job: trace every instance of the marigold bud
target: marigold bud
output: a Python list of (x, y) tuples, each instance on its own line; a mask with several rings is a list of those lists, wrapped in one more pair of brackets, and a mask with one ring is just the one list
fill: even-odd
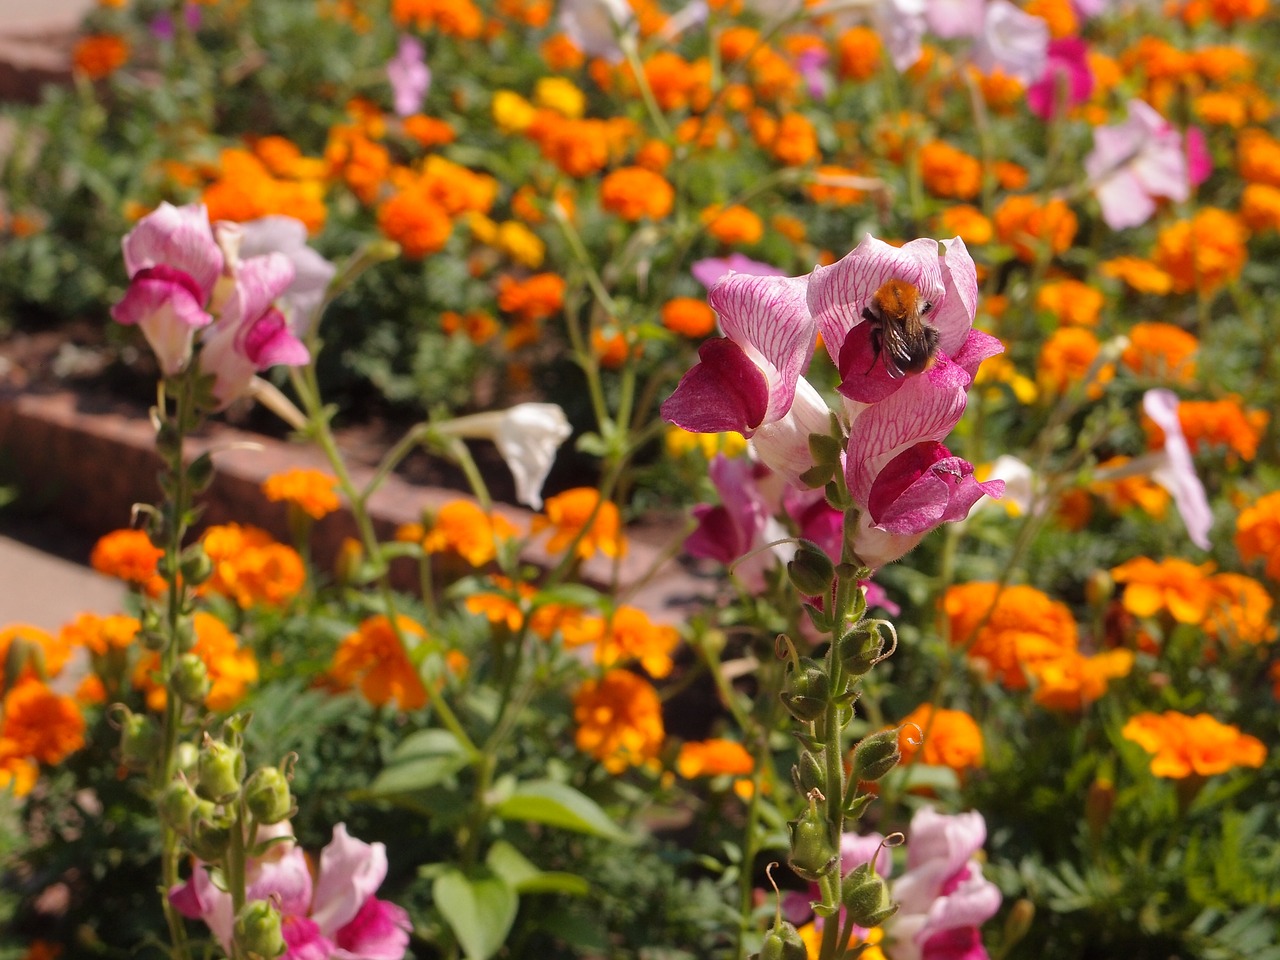
[(838, 865), (838, 848), (832, 837), (832, 831), (823, 811), (819, 809), (818, 801), (824, 799), (822, 793), (815, 789), (808, 794), (809, 806), (803, 815), (791, 824), (791, 851), (787, 861), (794, 872), (804, 879), (817, 882)]
[(892, 902), (887, 885), (875, 870), (875, 857), (870, 861), (857, 867), (845, 877), (842, 886), (842, 900), (850, 919), (857, 925), (868, 928), (877, 926), (897, 911), (898, 905)]
[(901, 758), (898, 727), (890, 730), (880, 731), (865, 738), (855, 746), (853, 760), (854, 776), (857, 780), (867, 782), (879, 780), (897, 765)]
[(287, 777), (281, 770), (275, 767), (263, 767), (256, 770), (246, 783), (244, 790), (246, 803), (250, 812), (260, 824), (274, 824), (286, 819), (292, 814), (294, 808)]
[(282, 930), (282, 919), (280, 913), (269, 901), (257, 900), (245, 903), (234, 920), (234, 940), (243, 952), (255, 960), (278, 957), (285, 953), (287, 946)]
[(225, 804), (234, 799), (240, 791), (246, 771), (246, 761), (242, 750), (238, 747), (219, 741), (208, 739), (204, 745), (199, 756), (197, 792), (200, 797), (215, 803)]

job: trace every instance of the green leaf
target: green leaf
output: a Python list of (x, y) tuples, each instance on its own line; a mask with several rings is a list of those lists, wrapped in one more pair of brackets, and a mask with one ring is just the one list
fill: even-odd
[(508, 842), (499, 840), (491, 847), (486, 857), (486, 863), (496, 875), (519, 893), (561, 893), (578, 896), (587, 894), (590, 888), (585, 878), (567, 872), (543, 871), (535, 866)]
[(433, 729), (420, 731), (409, 736), (395, 749), (391, 762), (375, 779), (366, 792), (369, 796), (385, 796), (416, 792), (435, 785), (451, 777), (467, 765), (470, 759), (463, 747), (449, 731)]
[(634, 842), (595, 802), (567, 784), (544, 780), (519, 784), (511, 795), (495, 806), (494, 813), (504, 819), (534, 821), (627, 844)]
[(518, 894), (500, 878), (487, 873), (471, 879), (457, 869), (451, 868), (435, 878), (432, 889), (435, 903), (455, 934), (468, 960), (487, 960), (501, 949), (514, 921), (518, 907)]

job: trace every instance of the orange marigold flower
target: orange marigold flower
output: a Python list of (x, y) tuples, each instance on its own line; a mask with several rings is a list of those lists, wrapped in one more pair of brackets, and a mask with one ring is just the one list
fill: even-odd
[(840, 77), (847, 80), (863, 81), (871, 78), (879, 69), (883, 48), (879, 35), (871, 27), (858, 26), (843, 31), (837, 39), (838, 61), (837, 70)]
[(614, 170), (603, 179), (600, 189), (601, 204), (604, 209), (614, 213), (625, 220), (633, 222), (643, 219), (658, 220), (665, 218), (673, 209), (675, 193), (669, 182), (661, 175), (639, 166), (631, 166)]
[(1243, 510), (1237, 519), (1235, 541), (1241, 560), (1247, 564), (1264, 558), (1266, 577), (1280, 583), (1280, 490), (1261, 497), (1257, 502)]
[(146, 586), (158, 577), (158, 562), (165, 552), (153, 544), (148, 534), (141, 530), (123, 529), (106, 534), (98, 540), (91, 553), (90, 564), (96, 571), (139, 586)]
[(966, 646), (969, 658), (983, 668), (984, 672), (1014, 691), (1027, 687), (1026, 671), (1041, 661), (1054, 659), (1078, 647), (1077, 627), (1068, 607), (1030, 586), (1018, 585), (1001, 588), (995, 583), (977, 582), (950, 587), (942, 600), (949, 621), (951, 645)]
[(674, 333), (693, 338), (701, 338), (710, 334), (716, 327), (715, 312), (702, 298), (680, 297), (671, 300), (664, 304), (661, 313), (661, 320), (664, 327)]
[(1245, 186), (1241, 199), (1240, 216), (1247, 227), (1252, 231), (1259, 233), (1280, 231), (1280, 188), (1266, 184), (1253, 183)]
[(978, 208), (970, 205), (960, 204), (948, 208), (941, 213), (938, 220), (940, 234), (944, 236), (959, 236), (969, 246), (976, 246), (989, 243), (994, 235), (994, 225)]
[(333, 476), (322, 471), (313, 469), (295, 468), (287, 471), (269, 476), (262, 484), (262, 491), (268, 500), (274, 502), (285, 502), (295, 507), (317, 521), (340, 507), (340, 501), (335, 489), (337, 482)]
[(220, 154), (217, 178), (204, 189), (201, 199), (205, 203), (210, 221), (225, 220), (241, 222), (275, 214), (291, 216), (302, 221), (311, 233), (317, 232), (325, 223), (327, 211), (324, 201), (324, 184), (318, 174), (302, 179), (274, 176), (261, 159), (250, 151), (241, 149), (225, 149)]
[(0, 755), (0, 791), (9, 791), (14, 797), (24, 797), (33, 790), (39, 776), (39, 767), (35, 761), (26, 757)]
[(978, 724), (968, 713), (959, 710), (937, 709), (930, 703), (923, 703), (900, 721), (898, 739), (903, 764), (918, 763), (927, 765), (948, 767), (962, 777), (966, 770), (981, 767), (984, 761), (984, 739)]
[(21, 678), (35, 678), (38, 672), (34, 662), (29, 658), (19, 676), (5, 676), (11, 655), (11, 649), (15, 641), (20, 641), (28, 648), (29, 656), (38, 659), (46, 676), (57, 676), (71, 657), (71, 642), (61, 633), (56, 636), (36, 626), (24, 623), (13, 623), (0, 630), (0, 684), (17, 682)]
[(1007, 190), (1019, 190), (1024, 189), (1029, 181), (1029, 171), (1024, 167), (1011, 161), (1001, 161), (993, 163), (993, 172), (1000, 187)]
[(649, 57), (643, 68), (646, 79), (660, 107), (668, 112), (688, 109), (692, 106), (703, 107), (708, 97), (707, 85), (710, 78), (710, 63), (705, 59), (691, 63), (672, 50), (662, 50)]
[(969, 66), (970, 74), (975, 80), (986, 104), (996, 114), (1008, 114), (1025, 101), (1025, 87), (1021, 80), (998, 67), (988, 71), (980, 71), (975, 67)]
[(56, 694), (37, 679), (25, 679), (10, 688), (2, 702), (3, 719), (0, 723), (0, 757), (29, 758), (43, 765), (55, 765), (84, 745), (85, 722), (78, 706), (71, 697)]
[(132, 646), (141, 627), (140, 621), (136, 618), (124, 615), (101, 616), (91, 613), (82, 613), (62, 628), (61, 637), (69, 647), (83, 647), (96, 656), (105, 656), (113, 651), (124, 651)]
[(296, 550), (278, 542), (266, 531), (253, 526), (232, 523), (208, 528), (201, 539), (215, 571), (202, 588), (229, 597), (244, 609), (260, 604), (268, 606), (282, 606), (297, 595), (305, 584), (305, 567)]
[(1165, 610), (1179, 623), (1198, 624), (1204, 620), (1212, 597), (1206, 578), (1215, 569), (1212, 563), (1198, 565), (1176, 558), (1169, 558), (1159, 561), (1144, 557), (1137, 557), (1112, 569), (1111, 576), (1118, 583), (1125, 585), (1121, 600), (1125, 609), (1136, 617), (1151, 617)]
[(1035, 680), (1034, 701), (1051, 710), (1078, 712), (1105, 694), (1109, 680), (1127, 676), (1133, 667), (1134, 653), (1128, 650), (1111, 650), (1089, 656), (1072, 651), (1063, 656), (1029, 665), (1028, 669)]
[(469, 0), (392, 0), (391, 13), (393, 21), (401, 28), (412, 26), (426, 30), (434, 28), (444, 35), (467, 39), (478, 39), (484, 30), (484, 19), (479, 9)]
[(663, 172), (670, 164), (673, 156), (672, 148), (663, 141), (654, 139), (646, 141), (637, 151), (634, 159), (635, 165), (657, 173)]
[(1125, 366), (1136, 375), (1176, 383), (1185, 383), (1194, 379), (1196, 368), (1194, 357), (1199, 348), (1198, 337), (1172, 324), (1152, 321), (1135, 323), (1128, 332), (1129, 345), (1124, 349), (1121, 359)]
[[(1102, 348), (1092, 331), (1084, 327), (1065, 327), (1057, 329), (1043, 344), (1037, 363), (1037, 381), (1044, 390), (1060, 394), (1080, 383), (1093, 368)], [(1093, 374), (1086, 391), (1091, 400), (1101, 396), (1104, 385), (1112, 380), (1115, 372), (1113, 364), (1103, 363)]]
[(84, 37), (77, 41), (72, 53), (73, 69), (93, 82), (107, 77), (118, 69), (127, 61), (129, 54), (129, 45), (123, 37), (112, 34), (97, 34)]
[(414, 184), (394, 194), (377, 209), (378, 227), (387, 238), (399, 244), (405, 258), (420, 259), (443, 249), (452, 232), (452, 223), (446, 211), (430, 195), (422, 185)]
[(840, 206), (846, 206), (860, 202), (866, 194), (861, 187), (852, 184), (866, 182), (866, 176), (855, 169), (833, 165), (820, 165), (814, 172), (813, 180), (808, 183), (805, 189), (810, 198), (818, 203)]
[(1259, 739), (1241, 732), (1237, 727), (1221, 723), (1207, 713), (1191, 716), (1175, 711), (1167, 711), (1162, 714), (1144, 713), (1131, 717), (1122, 730), (1122, 737), (1136, 743), (1153, 756), (1150, 769), (1155, 776), (1179, 780), (1194, 775), (1204, 777), (1228, 771), (1236, 767), (1260, 767), (1266, 759), (1266, 747)]
[(1124, 256), (1101, 262), (1100, 271), (1103, 276), (1119, 279), (1138, 292), (1162, 295), (1169, 293), (1173, 287), (1173, 277), (1150, 261), (1136, 257)]
[(735, 25), (724, 29), (719, 38), (719, 53), (723, 62), (732, 63), (743, 59), (760, 45), (760, 36), (759, 31), (751, 27), (743, 25)]
[(1209, 611), (1204, 623), (1206, 634), (1227, 645), (1249, 644), (1253, 646), (1270, 643), (1277, 638), (1278, 628), (1272, 616), (1273, 601), (1265, 586), (1253, 578), (1225, 571), (1210, 578), (1209, 585), (1212, 595)]
[(814, 160), (820, 155), (816, 129), (806, 116), (799, 113), (789, 112), (783, 114), (779, 119), (776, 133), (768, 147), (771, 154), (778, 162), (786, 166), (801, 166)]
[(526, 583), (515, 583), (506, 576), (494, 575), (489, 579), (496, 589), (474, 593), (466, 598), (465, 606), (469, 613), (483, 616), (495, 625), (501, 625), (513, 632), (519, 630), (524, 622), (524, 610), (527, 603), (535, 594), (534, 588)]
[(1178, 408), (1179, 421), (1192, 452), (1197, 453), (1207, 448), (1226, 448), (1228, 462), (1234, 462), (1237, 457), (1246, 461), (1253, 461), (1263, 433), (1269, 422), (1269, 414), (1263, 410), (1246, 410), (1238, 397), (1229, 396), (1219, 400), (1203, 401), (1182, 401)]
[(1191, 220), (1180, 220), (1160, 230), (1157, 237), (1155, 258), (1156, 265), (1170, 275), (1174, 293), (1183, 293), (1198, 289), (1205, 296), (1238, 277), (1247, 259), (1247, 229), (1239, 217), (1224, 210), (1209, 207), (1201, 209)]
[(498, 279), (497, 303), (503, 312), (517, 315), (521, 319), (532, 322), (550, 317), (562, 308), (565, 286), (564, 278), (551, 273), (541, 273), (529, 277), (523, 281), (504, 275)]
[(701, 741), (693, 741), (682, 744), (675, 763), (675, 771), (685, 779), (726, 775), (740, 776), (752, 774), (755, 760), (741, 743), (723, 738), (712, 738)]
[(1251, 128), (1241, 131), (1237, 140), (1237, 165), (1240, 175), (1248, 182), (1280, 187), (1280, 142), (1263, 129)]
[(336, 651), (330, 673), (343, 687), (357, 686), (364, 698), (374, 706), (384, 706), (394, 701), (401, 710), (414, 710), (423, 707), (427, 701), (427, 690), (401, 639), (413, 645), (425, 639), (425, 629), (408, 617), (398, 616), (399, 637), (390, 619), (385, 615), (380, 614), (364, 619), (355, 630), (344, 638)]
[[(1088, 488), (1103, 501), (1114, 514), (1136, 507), (1157, 520), (1165, 515), (1171, 499), (1170, 493), (1143, 473), (1117, 479), (1095, 481)], [(1130, 458), (1118, 455), (1097, 465), (1100, 471), (1122, 467)]]
[(600, 680), (588, 680), (574, 695), (575, 742), (578, 749), (598, 759), (610, 773), (618, 774), (633, 766), (649, 765), (656, 760), (665, 736), (660, 700), (654, 687), (640, 676), (623, 669), (609, 670)]
[(1074, 35), (1078, 29), (1078, 19), (1069, 0), (1029, 0), (1025, 8), (1026, 13), (1042, 18), (1047, 24), (1051, 38), (1062, 38)]
[(763, 237), (764, 227), (763, 222), (757, 214), (742, 205), (732, 205), (724, 208), (718, 205), (707, 209), (702, 215), (703, 222), (707, 225), (708, 233), (722, 244), (729, 245), (748, 245), (756, 243)]
[(1078, 225), (1076, 215), (1063, 200), (1055, 198), (1042, 204), (1032, 195), (1014, 195), (1006, 198), (995, 211), (994, 218), (997, 235), (1001, 242), (1011, 246), (1018, 257), (1027, 262), (1033, 262), (1045, 255), (1058, 255), (1069, 249), (1075, 237)]
[(611, 558), (618, 557), (625, 553), (626, 546), (616, 505), (608, 501), (601, 501), (597, 489), (581, 487), (568, 490), (547, 499), (544, 505), (544, 514), (533, 517), (530, 530), (535, 534), (550, 527), (552, 534), (546, 545), (548, 552), (555, 554), (567, 549), (577, 539), (576, 554), (583, 559), (591, 557), (598, 551)]
[(1036, 305), (1039, 309), (1051, 314), (1060, 324), (1092, 327), (1096, 326), (1104, 300), (1102, 293), (1092, 286), (1073, 279), (1064, 279), (1046, 282), (1037, 292)]
[(1192, 108), (1197, 118), (1208, 125), (1241, 128), (1248, 122), (1248, 106), (1242, 95), (1236, 91), (1218, 90), (1205, 92), (1194, 97), (1192, 101)]
[(645, 612), (633, 606), (623, 605), (618, 607), (606, 621), (604, 633), (596, 644), (595, 661), (608, 668), (635, 660), (653, 678), (663, 678), (670, 674), (673, 664), (671, 654), (679, 642), (679, 633), (673, 626), (654, 624)]
[(982, 186), (982, 167), (978, 159), (943, 141), (934, 140), (926, 143), (920, 148), (919, 157), (923, 181), (926, 189), (938, 197), (967, 200), (977, 196)]
[(550, 70), (561, 73), (579, 69), (585, 62), (585, 56), (565, 34), (556, 34), (542, 43), (540, 50), (543, 59)]
[(415, 114), (403, 119), (403, 127), (405, 134), (413, 139), (425, 150), (452, 143), (456, 140), (456, 133), (448, 122), (421, 114)]
[(435, 516), (430, 530), (423, 539), (424, 550), (432, 553), (455, 552), (474, 567), (484, 566), (495, 558), (499, 541), (508, 540), (517, 534), (516, 527), (502, 516), (485, 512), (480, 506), (469, 500), (454, 500), (442, 506)]
[[(219, 619), (206, 611), (196, 611), (192, 622), (196, 639), (192, 651), (205, 665), (211, 688), (205, 698), (205, 705), (209, 710), (228, 711), (242, 699), (248, 686), (257, 682), (259, 675), (258, 664), (252, 650), (241, 647), (235, 634)], [(134, 665), (133, 684), (145, 694), (148, 708), (154, 711), (163, 710), (168, 697), (163, 680), (159, 675), (161, 661), (159, 652), (148, 652)]]

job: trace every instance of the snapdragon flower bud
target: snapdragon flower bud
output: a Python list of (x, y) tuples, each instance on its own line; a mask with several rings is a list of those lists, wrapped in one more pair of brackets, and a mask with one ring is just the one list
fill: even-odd
[(817, 882), (838, 865), (838, 849), (831, 835), (831, 829), (824, 812), (819, 807), (818, 802), (825, 799), (820, 791), (814, 789), (808, 794), (808, 807), (804, 814), (791, 824), (791, 851), (787, 861), (794, 872), (804, 879)]
[(235, 942), (247, 956), (256, 960), (278, 957), (285, 953), (287, 946), (282, 930), (282, 919), (280, 913), (271, 902), (264, 900), (254, 900), (245, 904), (235, 918), (233, 931)]
[(198, 774), (197, 793), (202, 798), (218, 804), (227, 803), (234, 799), (240, 791), (246, 771), (246, 761), (242, 750), (238, 747), (219, 741), (210, 739), (202, 746), (198, 763)]
[(287, 777), (281, 770), (275, 767), (262, 767), (255, 771), (246, 783), (244, 790), (246, 803), (250, 812), (259, 823), (266, 824), (280, 823), (291, 815), (294, 808)]

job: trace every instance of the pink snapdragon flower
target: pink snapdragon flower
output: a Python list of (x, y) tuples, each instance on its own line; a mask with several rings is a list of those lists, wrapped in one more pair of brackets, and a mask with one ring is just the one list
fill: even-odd
[(156, 356), (163, 374), (169, 376), (179, 373), (191, 357), (195, 331), (210, 324), (214, 317), (206, 310), (225, 263), (202, 204), (177, 207), (166, 202), (141, 220), (121, 241), (130, 284), (122, 300), (111, 309), (112, 318), (121, 324), (139, 326)]
[(412, 35), (403, 35), (399, 41), (396, 56), (389, 61), (386, 68), (393, 95), (393, 107), (396, 114), (401, 117), (411, 116), (420, 110), (430, 87), (432, 76), (430, 69), (425, 62), (423, 43)]
[(1093, 92), (1094, 78), (1087, 59), (1088, 49), (1086, 43), (1077, 36), (1050, 40), (1047, 49), (1047, 62), (1042, 76), (1027, 89), (1028, 106), (1034, 114), (1043, 120), (1050, 120), (1063, 108), (1068, 108), (1086, 102)]
[(754, 260), (740, 253), (734, 252), (723, 258), (706, 258), (693, 262), (690, 271), (694, 278), (709, 290), (718, 281), (732, 272), (760, 276), (785, 276), (785, 271), (768, 264)]
[[(403, 908), (374, 897), (387, 872), (386, 852), (383, 843), (368, 844), (349, 836), (343, 823), (335, 826), (331, 842), (322, 849), (314, 878), (302, 849), (290, 838), (261, 858), (249, 861), (246, 880), (246, 901), (272, 901), (280, 912), (288, 960), (401, 960), (407, 949), (411, 924)], [(215, 885), (206, 866), (197, 861), (190, 880), (170, 891), (170, 901), (186, 918), (203, 920), (226, 952), (231, 953), (234, 921), (230, 894)]]
[(1188, 160), (1181, 133), (1144, 101), (1133, 99), (1128, 104), (1129, 117), (1122, 125), (1097, 127), (1094, 131), (1094, 149), (1084, 158), (1085, 169), (1099, 202), (1104, 221), (1115, 231), (1142, 224), (1156, 211), (1156, 198), (1166, 198), (1178, 202), (1186, 200), (1190, 190)]

